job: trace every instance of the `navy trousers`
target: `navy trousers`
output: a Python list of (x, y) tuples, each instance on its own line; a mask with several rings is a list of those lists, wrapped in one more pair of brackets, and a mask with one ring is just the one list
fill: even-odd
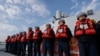
[(32, 56), (33, 54), (32, 48), (33, 46), (33, 42), (34, 41), (30, 40), (27, 42), (28, 48), (28, 56)]
[(44, 51), (43, 56), (47, 56), (47, 52), (48, 50), (48, 55), (50, 56), (54, 56), (54, 50), (53, 52), (54, 48), (54, 42), (47, 40), (49, 41), (43, 41), (43, 49)]
[(41, 54), (40, 47), (41, 43), (34, 42), (34, 56), (41, 56)]
[(61, 41), (58, 41), (58, 56), (63, 56), (63, 51), (65, 54), (65, 56), (70, 56), (70, 52), (69, 43), (64, 41), (65, 42)]
[(25, 56), (26, 54), (26, 43), (24, 42), (22, 43), (21, 44), (21, 56)]
[(9, 45), (6, 41), (6, 52), (8, 52), (8, 49)]
[(80, 56), (98, 56), (98, 54), (96, 48), (95, 43), (85, 43), (79, 42), (79, 46)]
[(21, 42), (16, 43), (18, 44), (17, 47), (17, 55), (20, 56), (21, 56)]

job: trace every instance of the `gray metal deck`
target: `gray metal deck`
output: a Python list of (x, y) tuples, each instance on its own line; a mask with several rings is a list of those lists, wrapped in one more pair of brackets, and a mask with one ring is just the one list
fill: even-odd
[(3, 52), (5, 51), (0, 51), (0, 56), (16, 56), (14, 55), (13, 55), (9, 53)]

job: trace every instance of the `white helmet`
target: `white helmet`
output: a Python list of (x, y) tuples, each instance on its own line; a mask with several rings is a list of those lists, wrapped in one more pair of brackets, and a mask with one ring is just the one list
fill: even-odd
[(77, 19), (79, 19), (79, 17), (83, 16), (87, 17), (87, 14), (85, 12), (81, 12), (77, 15)]

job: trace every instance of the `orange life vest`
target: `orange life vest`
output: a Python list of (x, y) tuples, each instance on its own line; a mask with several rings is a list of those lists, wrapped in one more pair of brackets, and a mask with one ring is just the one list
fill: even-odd
[(10, 42), (10, 38), (9, 37), (8, 42)]
[(32, 38), (34, 33), (35, 32), (32, 31), (28, 32), (26, 39), (28, 40), (32, 40)]
[(16, 40), (19, 41), (19, 36), (17, 36)]
[(26, 36), (22, 36), (21, 41), (22, 42), (26, 42)]
[(9, 42), (9, 39), (8, 38), (4, 41)]
[(20, 35), (16, 37), (16, 41), (21, 42), (22, 35)]
[(18, 36), (17, 39), (17, 41), (20, 41), (20, 36)]
[(14, 38), (11, 38), (11, 43), (14, 43)]
[[(79, 20), (76, 22), (76, 30), (75, 34), (76, 36), (80, 36), (84, 34), (87, 35), (92, 35), (96, 34), (96, 30), (94, 28), (93, 24), (90, 19), (87, 19), (83, 22)], [(85, 25), (86, 23), (87, 27), (86, 29), (80, 28), (81, 25)]]
[(39, 37), (43, 37), (39, 34), (41, 33), (42, 34), (41, 30), (36, 30), (33, 37), (33, 40), (37, 40), (41, 38)]
[(48, 38), (46, 39), (50, 38), (49, 39), (53, 37), (52, 35), (53, 33), (53, 29), (51, 28), (47, 28), (49, 29), (46, 29), (43, 33), (42, 37), (44, 38)]
[(61, 25), (63, 26), (58, 26), (58, 28), (56, 32), (56, 38), (67, 38), (68, 37), (67, 30), (67, 25)]
[(15, 37), (14, 38), (13, 42), (15, 43), (17, 41)]
[(9, 38), (8, 42), (10, 43), (11, 42), (11, 38)]

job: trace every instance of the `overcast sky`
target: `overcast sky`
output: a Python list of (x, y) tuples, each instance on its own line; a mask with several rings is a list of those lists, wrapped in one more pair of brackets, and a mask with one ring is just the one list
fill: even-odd
[(94, 11), (96, 11), (100, 9), (100, 0), (0, 0), (0, 41), (4, 41), (4, 39), (5, 39), (7, 35), (11, 35), (21, 32), (19, 31), (23, 31), (27, 30), (28, 27), (32, 27), (34, 28), (35, 26), (39, 26), (48, 22), (52, 21), (53, 19), (52, 15), (53, 16), (54, 16), (56, 11), (56, 10), (60, 10), (65, 13), (66, 13), (71, 16), (76, 15), (81, 11), (87, 11), (89, 9), (94, 9)]

